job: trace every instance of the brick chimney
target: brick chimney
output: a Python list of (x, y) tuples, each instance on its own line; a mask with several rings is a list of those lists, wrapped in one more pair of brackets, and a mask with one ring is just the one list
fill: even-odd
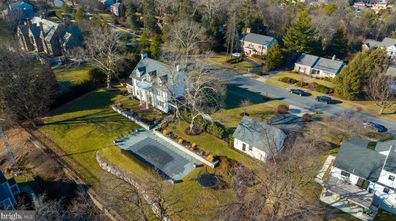
[(251, 28), (249, 27), (250, 28), (246, 28), (246, 33), (251, 33)]

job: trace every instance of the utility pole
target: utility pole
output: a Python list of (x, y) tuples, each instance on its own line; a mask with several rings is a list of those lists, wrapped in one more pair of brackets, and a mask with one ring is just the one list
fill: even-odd
[[(8, 157), (11, 162), (11, 165), (12, 169), (17, 176), (18, 174), (19, 176), (20, 172), (17, 166), (14, 156), (12, 152), (11, 147), (6, 136), (5, 135), (1, 126), (0, 124), (0, 138), (2, 139), (7, 152)], [(0, 118), (0, 121), (4, 121), (5, 120)]]

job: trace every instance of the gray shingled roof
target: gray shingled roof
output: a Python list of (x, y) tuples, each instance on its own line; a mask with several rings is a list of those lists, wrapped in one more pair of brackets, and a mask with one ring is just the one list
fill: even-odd
[(390, 152), (387, 158), (384, 166), (384, 170), (385, 170), (392, 173), (396, 173), (396, 145), (393, 145), (390, 150)]
[(271, 156), (282, 148), (284, 144), (286, 138), (286, 134), (280, 129), (276, 127), (270, 125), (264, 122), (260, 122), (253, 119), (247, 116), (244, 116), (238, 126), (234, 133), (234, 138), (235, 138), (263, 151)]
[(385, 74), (385, 75), (389, 76), (396, 77), (396, 66), (389, 66)]
[[(142, 79), (146, 77), (147, 74), (155, 71), (156, 72), (158, 77), (171, 74), (170, 70), (170, 66), (166, 64), (150, 58), (145, 58), (140, 60), (136, 67), (135, 68), (132, 72), (130, 76), (130, 78)], [(138, 69), (143, 71), (144, 73), (139, 77), (135, 74)]]
[(320, 57), (320, 58), (313, 67), (315, 69), (321, 70), (327, 73), (332, 73), (336, 74), (340, 72), (342, 68), (345, 64), (343, 61), (329, 59)]
[(307, 66), (312, 67), (313, 67), (320, 58), (321, 57), (313, 55), (307, 54), (303, 54), (297, 59), (298, 60), (294, 63)]
[(377, 41), (372, 39), (366, 39), (364, 43), (370, 48), (387, 47), (394, 45), (396, 45), (396, 39), (390, 38), (385, 38), (381, 41)]
[(374, 182), (378, 180), (380, 173), (385, 161), (386, 156), (381, 154), (374, 150), (367, 148), (369, 142), (358, 138), (355, 138), (347, 142), (342, 143), (341, 147), (337, 156), (334, 162), (334, 166), (355, 175)]
[(389, 140), (391, 141), (379, 142), (377, 143), (375, 147), (375, 149), (378, 153), (379, 152), (389, 151), (390, 147), (391, 145), (392, 147), (392, 145), (396, 147), (396, 140)]
[(241, 40), (246, 42), (250, 42), (262, 45), (266, 45), (270, 43), (276, 39), (273, 37), (259, 34), (251, 33), (246, 33), (242, 38)]

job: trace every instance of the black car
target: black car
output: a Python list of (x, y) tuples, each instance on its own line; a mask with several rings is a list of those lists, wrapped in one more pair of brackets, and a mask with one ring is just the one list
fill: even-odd
[(317, 96), (316, 99), (316, 101), (328, 104), (330, 104), (332, 101), (331, 97), (325, 96)]
[(375, 123), (373, 122), (365, 121), (363, 124), (364, 128), (370, 128), (375, 131), (380, 133), (388, 131), (386, 130), (388, 129), (384, 126), (380, 124)]
[(291, 89), (289, 92), (293, 94), (295, 94), (301, 96), (305, 96), (307, 93), (305, 91), (298, 89)]

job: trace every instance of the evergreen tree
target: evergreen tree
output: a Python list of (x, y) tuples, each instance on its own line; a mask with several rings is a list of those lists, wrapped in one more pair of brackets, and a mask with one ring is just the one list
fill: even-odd
[(143, 52), (147, 52), (149, 50), (150, 44), (149, 37), (147, 33), (145, 32), (140, 36), (139, 43), (139, 49), (141, 53)]
[(342, 71), (335, 79), (334, 82), (336, 86), (335, 89), (336, 94), (347, 99), (351, 100), (355, 100), (359, 98), (363, 95), (365, 88), (371, 75), (380, 73), (384, 71), (388, 64), (388, 60), (387, 55), (385, 50), (381, 49), (377, 49), (372, 51), (367, 51), (358, 53), (346, 67)]
[(266, 66), (267, 70), (270, 71), (278, 68), (282, 66), (283, 66), (286, 61), (286, 52), (282, 49), (278, 43), (275, 43), (268, 51), (268, 52), (265, 58)]
[(334, 55), (338, 58), (344, 58), (348, 53), (348, 40), (346, 37), (345, 31), (342, 29), (338, 29), (336, 33), (333, 36), (331, 40), (327, 46), (326, 47), (326, 53), (328, 56), (332, 56)]
[(318, 41), (316, 38), (316, 32), (312, 26), (308, 11), (304, 10), (299, 12), (289, 28), (287, 30), (285, 35), (283, 39), (285, 46), (290, 50), (295, 51), (299, 53), (312, 53), (318, 50)]
[(75, 14), (74, 17), (77, 22), (81, 22), (83, 20), (85, 12), (84, 11), (82, 8), (78, 7), (76, 11), (75, 10)]
[(127, 22), (129, 26), (129, 28), (133, 31), (135, 31), (138, 27), (138, 23), (137, 18), (135, 14), (136, 12), (136, 8), (132, 1), (133, 0), (127, 0), (126, 3), (126, 12)]
[(144, 27), (148, 32), (153, 33), (157, 31), (155, 15), (155, 0), (143, 0), (142, 4), (143, 8), (143, 14), (144, 20), (143, 18)]
[(153, 59), (158, 59), (160, 56), (161, 52), (160, 43), (161, 45), (161, 40), (160, 36), (156, 35), (158, 36), (155, 36), (152, 40), (150, 44), (150, 54)]
[(262, 25), (262, 22), (259, 15), (256, 4), (256, 0), (244, 0), (239, 11), (239, 18), (241, 18), (241, 22), (243, 23), (243, 27), (246, 28), (252, 28), (252, 31), (254, 32), (258, 31), (254, 28), (256, 27), (251, 27), (255, 24), (256, 26), (261, 23)]
[(63, 3), (62, 8), (62, 12), (66, 14), (70, 13), (69, 12), (69, 6), (65, 3)]

